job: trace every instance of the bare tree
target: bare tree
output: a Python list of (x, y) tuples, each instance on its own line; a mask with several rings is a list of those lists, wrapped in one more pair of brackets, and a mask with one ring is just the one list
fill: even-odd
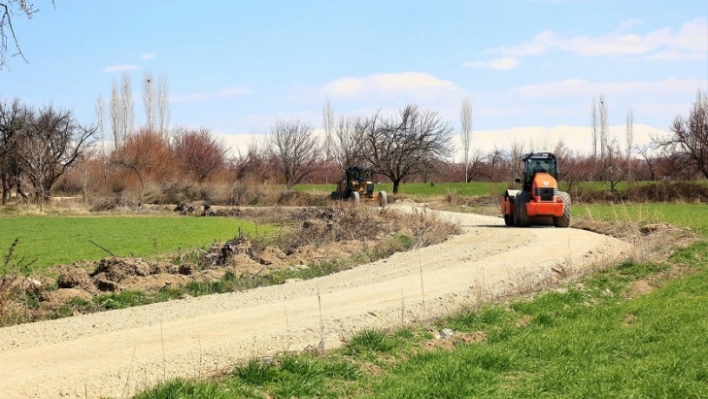
[(323, 108), (323, 127), (325, 131), (325, 149), (326, 161), (329, 162), (333, 158), (334, 146), (334, 140), (333, 136), (334, 132), (335, 118), (331, 103), (329, 99), (327, 99)]
[(616, 137), (608, 141), (605, 152), (604, 157), (601, 161), (601, 179), (610, 185), (610, 190), (615, 191), (616, 189), (616, 185), (626, 177), (627, 168), (623, 161), (625, 160), (620, 150)]
[(592, 172), (588, 166), (588, 164), (594, 163), (595, 158), (589, 157), (583, 158), (579, 153), (575, 153), (569, 149), (567, 149), (557, 152), (563, 154), (561, 159), (559, 156), (560, 167), (559, 170), (561, 174), (564, 185), (564, 191), (570, 192), (572, 196), (577, 183), (588, 179)]
[(628, 159), (631, 155), (631, 153), (633, 146), (634, 135), (633, 133), (634, 113), (632, 108), (630, 107), (627, 114), (626, 127), (626, 155)]
[(26, 169), (26, 173), (35, 189), (35, 199), (39, 205), (40, 211), (43, 211), (43, 206), (46, 199), (49, 195), (49, 189), (45, 190), (46, 182), (46, 171), (49, 165), (49, 148), (43, 144), (43, 139), (41, 135), (31, 134), (22, 138), (18, 153), (22, 168)]
[(104, 99), (100, 93), (95, 104), (97, 120), (97, 128), (98, 134), (101, 144), (101, 158), (103, 162), (104, 170), (106, 165), (106, 157), (105, 134), (105, 106)]
[(241, 153), (240, 148), (232, 161), (232, 166), (234, 173), (234, 182), (254, 179), (257, 177), (262, 181), (270, 177), (270, 171), (267, 167), (266, 156), (265, 151), (262, 151), (257, 141), (253, 140), (249, 145), (246, 151)]
[(608, 138), (609, 133), (607, 105), (604, 99), (604, 95), (600, 94), (599, 99), (600, 104), (599, 105), (600, 129), (600, 158), (604, 159), (609, 149), (608, 147), (609, 143)]
[(111, 108), (111, 124), (114, 142), (114, 149), (117, 149), (121, 147), (124, 140), (125, 122), (123, 110), (123, 104), (119, 90), (118, 82), (114, 80), (112, 85)]
[(283, 176), (288, 190), (292, 189), (296, 183), (297, 184), (311, 174), (318, 160), (319, 149), (310, 124), (299, 121), (277, 121), (268, 134), (269, 138), (268, 147), (268, 153), (276, 162), (276, 167)]
[(509, 169), (506, 177), (508, 181), (514, 181), (515, 178), (520, 177), (519, 173), (521, 169), (520, 165), (521, 165), (524, 154), (526, 153), (525, 144), (514, 138), (511, 144), (511, 148), (509, 162)]
[(157, 91), (157, 100), (159, 119), (159, 133), (166, 139), (169, 133), (170, 125), (169, 93), (168, 92), (169, 88), (168, 81), (166, 76), (162, 76), (158, 82)]
[[(31, 19), (39, 10), (28, 0), (4, 0), (0, 2), (0, 70), (6, 66), (6, 55), (9, 49), (10, 42), (17, 51), (10, 56), (20, 56), (26, 62), (28, 62), (19, 44), (13, 24), (13, 18), (17, 17)], [(54, 0), (50, 1), (54, 6)]]
[(134, 104), (131, 83), (131, 79), (129, 73), (124, 73), (122, 80), (122, 95), (123, 109), (122, 107), (124, 124), (123, 141), (134, 132)]
[(362, 147), (361, 143), (363, 135), (362, 128), (364, 125), (361, 117), (350, 117), (340, 116), (334, 127), (334, 134), (336, 141), (334, 155), (340, 169), (344, 169), (348, 167), (357, 165), (364, 166), (365, 159), (362, 156)]
[(128, 136), (122, 146), (112, 153), (112, 162), (119, 167), (127, 169), (132, 172), (137, 176), (140, 185), (139, 192), (139, 199), (142, 200), (145, 184), (150, 175), (156, 175), (159, 180), (164, 183), (170, 175), (172, 161), (171, 156), (172, 152), (163, 138), (156, 132), (151, 131), (147, 129), (141, 129), (135, 134)]
[(656, 157), (652, 156), (651, 153), (652, 147), (648, 145), (645, 145), (639, 148), (638, 147), (638, 152), (646, 164), (650, 175), (650, 180), (656, 180), (656, 167), (655, 165), (656, 161)]
[(18, 194), (22, 195), (26, 202), (26, 196), (22, 193), (20, 184), (21, 170), (17, 154), (17, 148), (19, 137), (25, 128), (27, 120), (27, 108), (18, 98), (10, 102), (0, 102), (0, 179), (2, 183), (2, 205), (6, 204), (12, 188), (16, 186)]
[[(487, 154), (486, 159), (489, 171), (487, 174), (489, 181), (498, 181), (504, 179), (508, 179), (508, 174), (505, 156), (504, 151), (500, 148), (495, 145), (493, 149)], [(518, 165), (513, 165), (514, 168)]]
[(632, 151), (633, 145), (634, 134), (633, 133), (634, 113), (632, 108), (630, 107), (627, 112), (626, 127), (626, 159), (628, 179), (631, 181), (633, 180), (634, 176), (632, 169), (633, 164), (630, 159)]
[(597, 109), (597, 105), (594, 98), (593, 98), (591, 106), (592, 131), (592, 155), (594, 159), (597, 159), (598, 133), (598, 126)]
[(694, 170), (708, 179), (708, 95), (699, 90), (695, 101), (687, 119), (685, 119), (680, 115), (676, 117), (671, 127), (671, 136), (667, 138), (653, 138), (654, 143), (665, 152), (668, 156), (682, 161), (676, 165), (685, 171)]
[(204, 128), (197, 129), (199, 130), (191, 129), (178, 131), (175, 135), (173, 146), (175, 156), (182, 170), (191, 176), (200, 188), (202, 183), (210, 176), (224, 169), (226, 165), (226, 150), (223, 144), (212, 135), (208, 129)]
[(143, 78), (143, 103), (145, 111), (146, 117), (146, 125), (149, 130), (155, 130), (156, 126), (156, 113), (155, 107), (156, 101), (155, 94), (155, 84), (153, 76), (151, 72), (145, 72)]
[(443, 122), (436, 111), (420, 111), (417, 105), (408, 105), (400, 111), (398, 116), (383, 120), (378, 113), (364, 121), (360, 129), (364, 132), (363, 142), (364, 148), (362, 155), (374, 171), (388, 177), (393, 183), (393, 194), (398, 193), (400, 182), (408, 176), (418, 174), (422, 175), (434, 169), (438, 162), (451, 154), (452, 148), (450, 143), (452, 128), (448, 123)]
[(73, 164), (96, 133), (96, 127), (86, 127), (77, 123), (71, 111), (63, 110), (56, 110), (50, 106), (37, 111), (27, 113), (29, 119), (21, 135), (17, 150), (20, 165), (33, 187), (40, 206), (48, 196), (52, 186)]
[(325, 184), (329, 184), (329, 175), (331, 170), (332, 162), (335, 156), (334, 132), (335, 119), (334, 112), (332, 109), (330, 100), (327, 99), (323, 108), (323, 126), (325, 133), (325, 139), (324, 148), (325, 152), (324, 167), (325, 168), (324, 172)]
[(467, 182), (472, 181), (479, 180), (482, 174), (482, 170), (485, 164), (484, 160), (484, 156), (481, 150), (477, 150), (472, 153), (470, 158), (466, 167), (466, 176)]
[(462, 103), (460, 114), (461, 122), (461, 136), (464, 154), (465, 176), (465, 183), (469, 182), (469, 177), (468, 172), (470, 161), (470, 149), (472, 134), (472, 105), (469, 98), (465, 98)]

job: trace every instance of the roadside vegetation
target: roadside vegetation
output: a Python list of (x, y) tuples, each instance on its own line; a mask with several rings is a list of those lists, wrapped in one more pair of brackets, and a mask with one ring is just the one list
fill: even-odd
[[(388, 330), (365, 330), (350, 339), (346, 346), (326, 353), (285, 354), (273, 360), (255, 359), (236, 365), (232, 371), (216, 379), (167, 381), (136, 396), (141, 399), (184, 398), (200, 397), (207, 398), (449, 398), (472, 397), (501, 398), (576, 397), (613, 397), (704, 398), (708, 375), (708, 349), (703, 342), (708, 309), (708, 263), (707, 218), (684, 219), (682, 215), (695, 211), (692, 205), (656, 205), (663, 213), (656, 213), (648, 220), (631, 207), (625, 212), (642, 220), (688, 227), (704, 233), (686, 247), (676, 248), (670, 257), (647, 262), (629, 260), (619, 265), (603, 265), (600, 270), (557, 288), (504, 303), (490, 304), (477, 309), (468, 309), (428, 326), (397, 326)], [(606, 219), (605, 223), (628, 224), (622, 217), (615, 219), (610, 207), (593, 207)]]
[[(339, 272), (361, 264), (388, 257), (394, 253), (436, 244), (459, 232), (459, 227), (423, 212), (403, 213), (369, 206), (338, 203), (328, 207), (244, 208), (208, 209), (210, 217), (166, 216), (160, 208), (153, 213), (145, 208), (140, 216), (26, 216), (2, 217), (0, 244), (8, 246), (0, 274), (0, 326), (31, 322), (136, 306), (189, 297), (240, 291), (282, 283), (295, 279), (309, 279)], [(18, 238), (6, 243), (10, 233)]]

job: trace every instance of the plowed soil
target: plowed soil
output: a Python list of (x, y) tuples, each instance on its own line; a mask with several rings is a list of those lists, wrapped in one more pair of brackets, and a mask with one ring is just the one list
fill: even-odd
[(293, 282), (242, 292), (183, 299), (139, 307), (21, 325), (0, 329), (0, 396), (4, 398), (74, 398), (127, 397), (158, 382), (175, 377), (198, 377), (229, 369), (236, 362), (258, 356), (316, 348), (330, 349), (339, 346), (355, 333), (365, 328), (392, 328), (449, 314), (464, 306), (470, 306), (501, 297), (535, 290), (601, 263), (608, 264), (632, 252), (632, 246), (623, 241), (583, 230), (540, 227), (524, 229), (504, 228), (502, 218), (440, 212), (441, 216), (460, 224), (464, 233), (441, 244), (396, 254), (389, 258), (317, 279)]

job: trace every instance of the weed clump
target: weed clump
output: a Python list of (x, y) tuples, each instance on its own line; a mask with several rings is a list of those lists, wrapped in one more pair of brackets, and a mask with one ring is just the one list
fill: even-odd
[(18, 321), (26, 318), (24, 313), (28, 310), (36, 309), (38, 306), (38, 297), (42, 287), (42, 283), (38, 280), (28, 277), (32, 269), (33, 261), (28, 261), (24, 259), (16, 259), (14, 253), (20, 239), (15, 239), (7, 251), (3, 258), (2, 265), (2, 270), (0, 270), (0, 327), (17, 323)]

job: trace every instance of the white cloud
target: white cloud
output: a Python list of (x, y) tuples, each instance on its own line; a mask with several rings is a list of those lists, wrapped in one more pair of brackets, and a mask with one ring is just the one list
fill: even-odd
[[(473, 130), (471, 150), (487, 153), (497, 148), (508, 150), (511, 143), (515, 142), (524, 146), (524, 151), (539, 150), (552, 150), (561, 140), (568, 149), (587, 155), (591, 152), (592, 142), (591, 128), (583, 126), (568, 126), (561, 125), (552, 127), (525, 126), (507, 129), (483, 130)], [(244, 153), (252, 146), (262, 147), (266, 143), (267, 135), (257, 133), (247, 134), (243, 133), (231, 134), (214, 132), (226, 145), (230, 149), (231, 155), (238, 155), (239, 152)], [(652, 136), (660, 136), (669, 134), (668, 131), (656, 129), (646, 125), (634, 123), (633, 128), (633, 144), (637, 146), (649, 145)], [(609, 127), (610, 137), (616, 138), (618, 143), (624, 146), (626, 126), (622, 124)], [(453, 155), (453, 160), (460, 161), (463, 157), (463, 148), (459, 134), (454, 136), (452, 143), (457, 151)], [(315, 129), (315, 135), (324, 141), (323, 129)]]
[(617, 34), (625, 32), (631, 31), (631, 29), (644, 23), (641, 19), (631, 19), (621, 22), (620, 25), (615, 29), (614, 33)]
[[(478, 150), (487, 153), (497, 148), (509, 150), (511, 143), (517, 143), (524, 146), (524, 151), (539, 150), (553, 150), (561, 140), (565, 147), (575, 152), (587, 155), (591, 153), (592, 143), (591, 127), (577, 126), (568, 126), (560, 125), (552, 127), (538, 127), (530, 126), (496, 130), (484, 130), (472, 131), (472, 151)], [(633, 144), (640, 147), (651, 143), (651, 136), (661, 136), (670, 134), (666, 131), (657, 129), (646, 125), (634, 123), (633, 128)], [(625, 138), (626, 126), (622, 124), (609, 126), (609, 136), (616, 139), (620, 146), (624, 146), (626, 142)], [(457, 151), (454, 155), (454, 159), (458, 161), (463, 159), (463, 148), (459, 134), (452, 139)]]
[(656, 53), (648, 57), (650, 59), (657, 60), (680, 61), (697, 61), (706, 58), (706, 55), (700, 52), (684, 52), (677, 50), (668, 50)]
[(411, 72), (385, 73), (373, 74), (366, 77), (345, 77), (328, 83), (321, 88), (321, 93), (328, 97), (339, 99), (345, 99), (384, 98), (388, 99), (403, 96), (410, 98), (427, 99), (438, 97), (446, 94), (459, 92), (460, 88), (449, 81), (440, 79), (427, 73)]
[(558, 40), (553, 32), (549, 30), (544, 30), (536, 35), (529, 41), (510, 47), (503, 47), (485, 50), (485, 53), (498, 53), (504, 55), (518, 57), (543, 54), (551, 48), (557, 45)]
[(204, 101), (208, 98), (207, 94), (199, 92), (200, 93), (195, 93), (184, 95), (170, 95), (169, 98), (170, 102), (177, 103), (192, 103)]
[(108, 73), (117, 72), (126, 72), (130, 71), (139, 70), (143, 68), (139, 65), (135, 64), (121, 64), (123, 65), (118, 65), (106, 66), (103, 70), (103, 72), (110, 72)]
[(498, 70), (510, 70), (514, 68), (519, 65), (519, 59), (512, 57), (504, 57), (500, 58), (487, 61), (478, 61), (474, 62), (466, 61), (463, 65), (463, 67), (470, 68), (488, 68)]
[(549, 98), (592, 97), (601, 93), (607, 96), (622, 96), (645, 95), (660, 96), (681, 95), (695, 92), (700, 88), (706, 88), (706, 81), (694, 79), (671, 79), (657, 81), (600, 82), (591, 82), (580, 79), (571, 79), (553, 82), (520, 86), (510, 89), (511, 94), (517, 96), (525, 98)]
[(139, 57), (143, 60), (151, 60), (156, 58), (156, 55), (152, 53), (144, 53)]
[(240, 87), (227, 87), (218, 91), (216, 94), (221, 97), (229, 97), (243, 95), (248, 94), (251, 92), (248, 88)]
[(552, 50), (559, 50), (568, 51), (580, 56), (599, 56), (642, 55), (657, 59), (658, 54), (671, 52), (667, 54), (681, 54), (670, 59), (678, 60), (708, 59), (708, 20), (703, 17), (684, 23), (676, 33), (670, 28), (663, 28), (643, 34), (629, 33), (630, 30), (642, 22), (635, 19), (625, 21), (614, 31), (606, 35), (591, 37), (587, 35), (573, 36), (567, 36), (559, 35), (550, 30), (545, 30), (534, 36), (531, 40), (512, 46), (489, 49), (484, 53), (499, 54), (512, 57), (519, 57), (542, 54)]
[(231, 134), (215, 132), (213, 134), (220, 138), (228, 148), (230, 151), (231, 155), (245, 154), (251, 146), (255, 146), (262, 149), (266, 143), (267, 135), (255, 133), (249, 134), (243, 133)]

